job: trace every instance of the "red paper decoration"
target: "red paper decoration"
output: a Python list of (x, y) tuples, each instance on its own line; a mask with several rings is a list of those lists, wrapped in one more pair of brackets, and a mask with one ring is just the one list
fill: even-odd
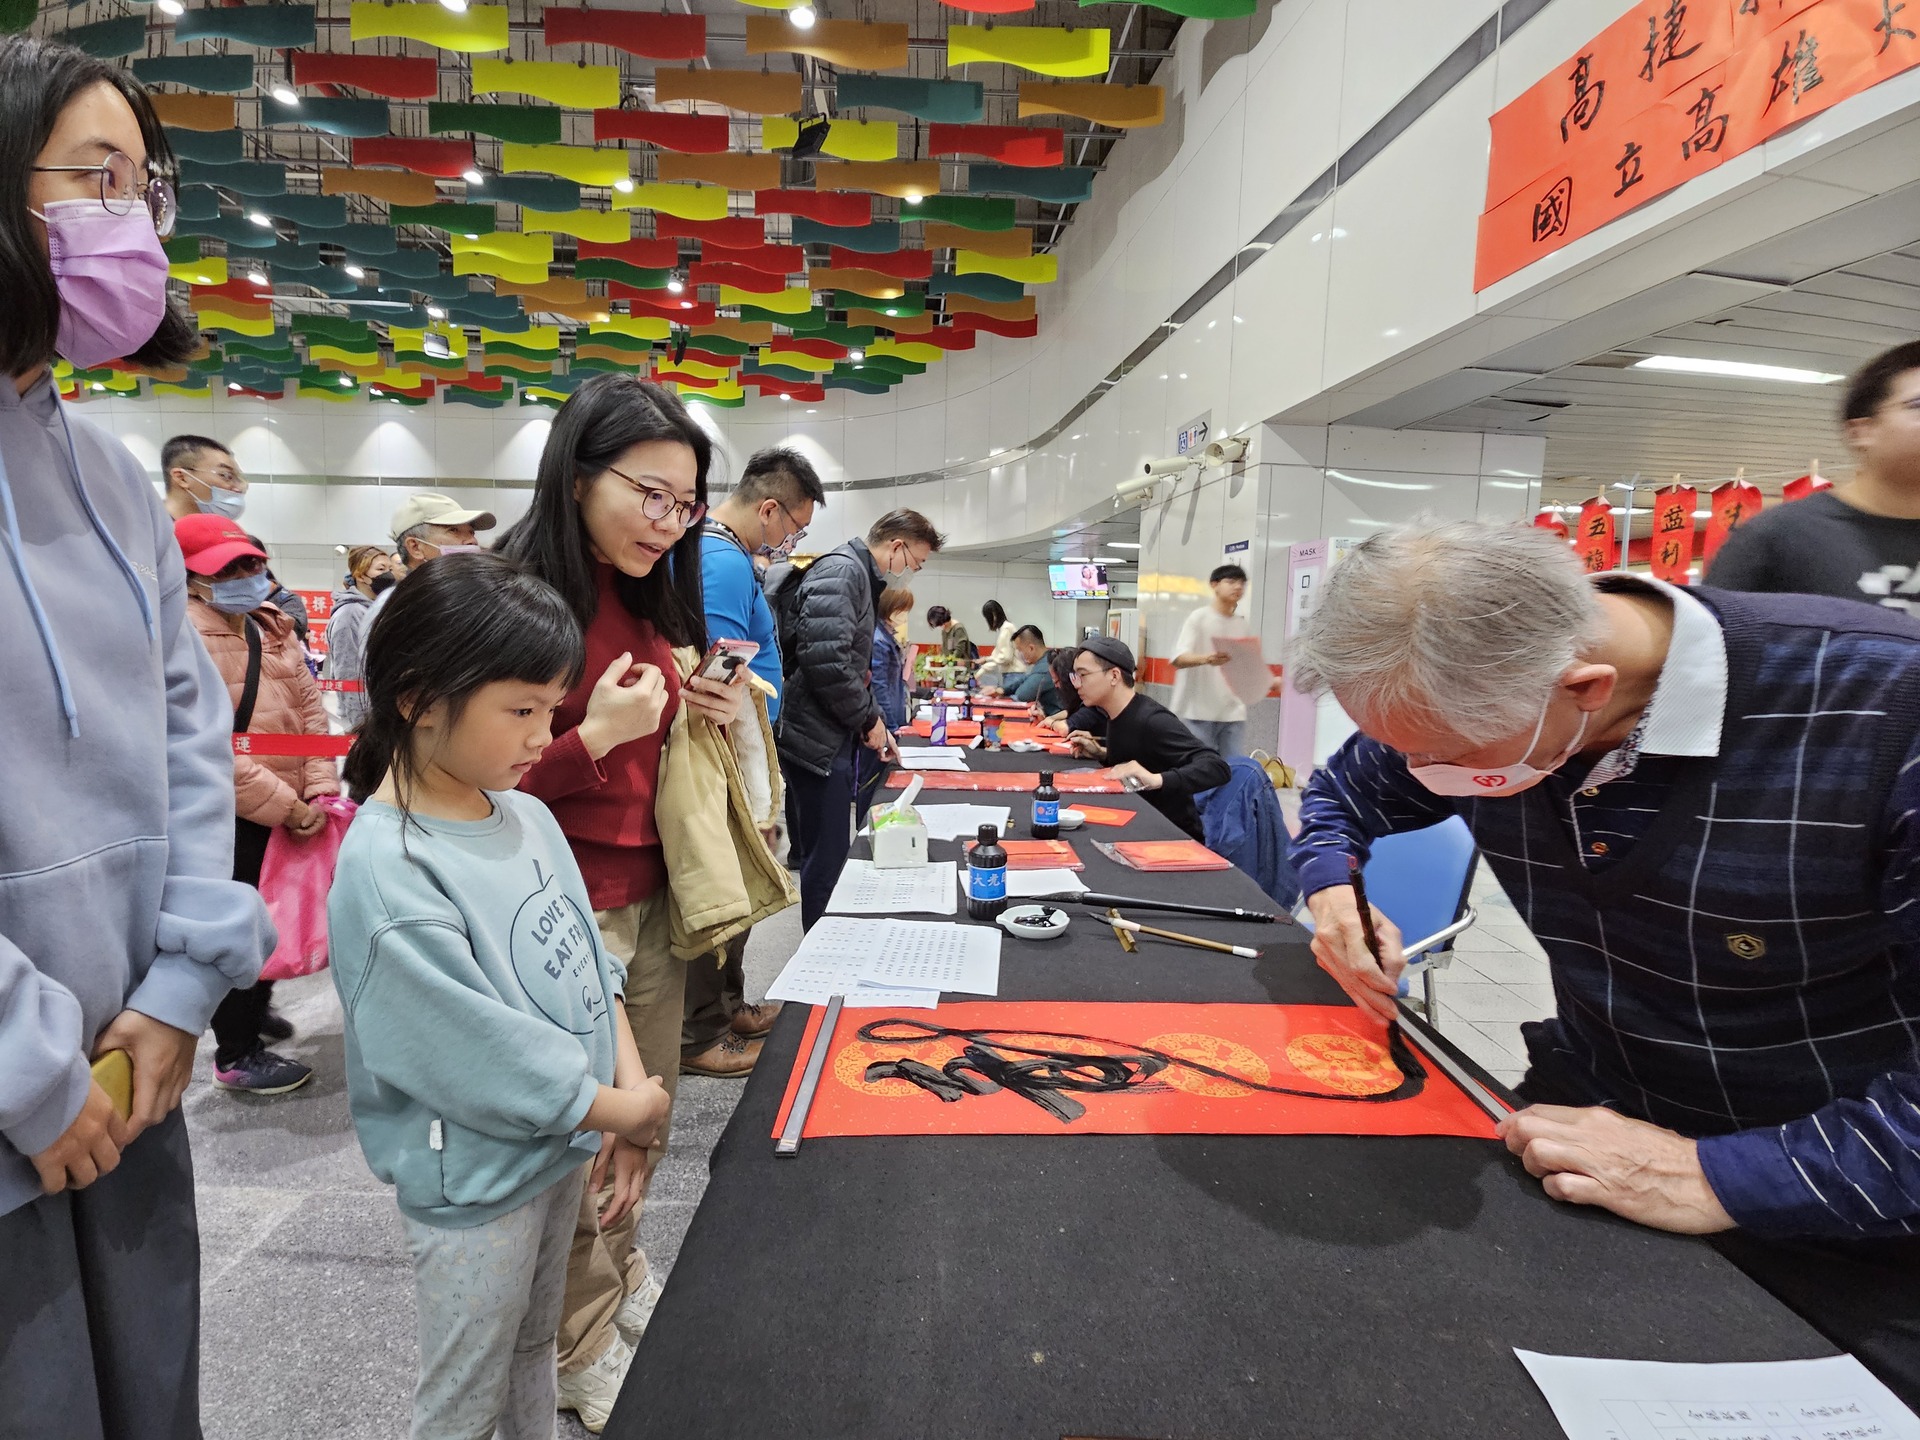
[(693, 221), (657, 212), (655, 222), (656, 235), (662, 238), (690, 239), (738, 248), (746, 248), (761, 245), (765, 240), (764, 221), (758, 217), (742, 216), (710, 221)]
[(1697, 503), (1697, 492), (1693, 487), (1676, 485), (1656, 491), (1653, 507), (1653, 530), (1649, 559), (1654, 577), (1676, 585), (1689, 584), (1689, 568), (1694, 557), (1695, 508)]
[(1535, 516), (1532, 523), (1535, 528), (1540, 528), (1553, 532), (1560, 540), (1567, 540), (1569, 536), (1568, 528), (1562, 517), (1555, 511), (1543, 510)]
[(1762, 498), (1758, 488), (1738, 480), (1731, 480), (1715, 488), (1708, 497), (1711, 514), (1705, 531), (1704, 564), (1709, 573), (1718, 550), (1732, 530), (1761, 509)]
[(803, 248), (796, 245), (761, 245), (748, 249), (731, 248), (707, 240), (703, 245), (703, 258), (711, 261), (750, 268), (764, 274), (784, 277), (802, 272), (807, 268)]
[(654, 12), (551, 6), (544, 13), (544, 38), (546, 45), (577, 44), (607, 45), (637, 56), (663, 60), (698, 60), (706, 55), (706, 20), (703, 14), (680, 15)]
[(949, 326), (936, 326), (926, 333), (913, 337), (915, 343), (930, 344), (944, 351), (951, 352), (973, 349), (976, 343), (975, 327)]
[(1011, 165), (1033, 168), (1059, 166), (1064, 163), (1064, 131), (1057, 127), (1033, 127), (935, 123), (930, 126), (928, 152), (933, 155), (977, 155)]
[(932, 272), (932, 252), (924, 250), (905, 250), (876, 254), (864, 254), (833, 245), (830, 249), (830, 265), (836, 269), (865, 269), (903, 280), (929, 278)]
[(1833, 488), (1831, 481), (1817, 474), (1808, 474), (1797, 478), (1787, 483), (1783, 488), (1783, 500), (1787, 502), (1798, 501), (1820, 491)]
[(800, 336), (788, 336), (777, 339), (772, 345), (774, 350), (804, 354), (817, 359), (839, 360), (848, 358), (849, 352), (847, 347), (834, 342)]
[(730, 286), (741, 291), (758, 294), (775, 294), (783, 292), (787, 287), (784, 275), (771, 275), (762, 270), (740, 265), (702, 260), (689, 266), (689, 277), (694, 285), (709, 284)]
[(594, 113), (594, 138), (596, 142), (639, 141), (680, 153), (705, 154), (726, 152), (729, 144), (729, 121), (727, 116), (671, 113), (628, 109), (596, 109)]
[(297, 86), (320, 85), (347, 85), (393, 99), (435, 99), (439, 96), (437, 60), (432, 57), (411, 57), (295, 51), (291, 53), (293, 83)]
[(1601, 573), (1615, 569), (1620, 556), (1611, 505), (1604, 496), (1587, 502), (1580, 511), (1578, 532), (1575, 548), (1587, 573)]
[(421, 174), (447, 178), (458, 178), (476, 166), (474, 142), (464, 140), (408, 138), (385, 136), (353, 139), (351, 152), (354, 165), (396, 166)]
[(1009, 320), (986, 314), (973, 312), (960, 312), (951, 317), (952, 327), (957, 330), (983, 331), (1007, 338), (1034, 338), (1037, 334), (1038, 322), (1036, 317), (1019, 320)]
[(666, 319), (681, 325), (709, 324), (718, 316), (715, 305), (661, 291), (643, 290), (617, 282), (608, 282), (608, 301), (627, 300), (631, 315)]
[(578, 256), (582, 259), (615, 259), (642, 269), (669, 269), (677, 267), (680, 262), (678, 245), (674, 240), (637, 238), (622, 242), (595, 242), (582, 240), (578, 244)]
[(872, 196), (864, 192), (818, 192), (779, 189), (755, 191), (755, 209), (759, 215), (787, 214), (804, 216), (823, 224), (844, 227), (868, 225), (872, 219)]
[(825, 391), (823, 385), (789, 381), (759, 373), (747, 373), (740, 376), (741, 384), (756, 386), (763, 395), (784, 395), (793, 400), (816, 403), (824, 401)]
[(1030, 12), (1036, 8), (1036, 0), (941, 0), (951, 8), (978, 14), (998, 15)]

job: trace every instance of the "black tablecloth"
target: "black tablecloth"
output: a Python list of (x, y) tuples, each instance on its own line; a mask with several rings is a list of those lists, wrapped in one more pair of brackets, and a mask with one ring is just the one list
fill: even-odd
[[(1702, 1243), (1552, 1202), (1497, 1143), (1444, 1137), (1037, 1136), (809, 1139), (794, 1158), (775, 1159), (771, 1130), (805, 1022), (805, 1007), (787, 1007), (711, 1160), (712, 1178), (605, 1434), (614, 1440), (803, 1437), (1057, 1440), (1061, 1437), (1556, 1437), (1563, 1433), (1511, 1351), (1516, 1346), (1558, 1353), (1683, 1361), (1766, 1360), (1831, 1355), (1833, 1347)], [(1167, 926), (1265, 949), (1257, 962), (1147, 940), (1129, 956), (1092, 911), (1076, 910), (1071, 932), (1055, 942), (1004, 941), (1002, 997), (1125, 1001), (1341, 1003), (1341, 993), (1312, 963), (1299, 929), (1177, 916)], [(1177, 838), (1176, 829), (1134, 796), (1085, 797), (1142, 811), (1127, 827), (1072, 831), (1090, 889), (1271, 909), (1241, 872), (1142, 876), (1103, 858), (1085, 840)], [(1044, 756), (972, 753), (973, 769), (1033, 770)], [(1006, 803), (1024, 818), (1026, 795), (947, 792), (922, 799)], [(935, 842), (934, 859), (958, 858), (959, 844)]]

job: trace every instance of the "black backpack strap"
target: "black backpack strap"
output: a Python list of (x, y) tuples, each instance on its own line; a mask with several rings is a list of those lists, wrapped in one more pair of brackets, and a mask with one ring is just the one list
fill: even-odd
[(244, 620), (244, 630), (248, 651), (247, 669), (241, 695), (235, 709), (233, 733), (243, 733), (248, 729), (256, 706), (263, 661), (263, 646), (258, 627), (249, 615)]

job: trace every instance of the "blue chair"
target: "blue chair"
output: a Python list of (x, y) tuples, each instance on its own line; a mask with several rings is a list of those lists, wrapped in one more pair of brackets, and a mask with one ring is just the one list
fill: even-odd
[[(1423, 983), (1423, 1012), (1430, 1021), (1436, 1017), (1434, 972), (1451, 962), (1454, 940), (1478, 919), (1468, 897), (1479, 856), (1475, 842), (1463, 820), (1456, 816), (1424, 829), (1385, 836), (1374, 841), (1364, 874), (1370, 901), (1398, 927), (1403, 937), (1408, 968), (1401, 976), (1399, 994), (1408, 997), (1416, 972)], [(1310, 927), (1310, 917), (1301, 917)]]

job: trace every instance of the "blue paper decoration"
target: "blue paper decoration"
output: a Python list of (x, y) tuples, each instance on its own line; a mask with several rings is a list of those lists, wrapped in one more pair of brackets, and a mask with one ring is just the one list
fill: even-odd
[(312, 45), (316, 38), (315, 6), (303, 4), (250, 6), (210, 6), (185, 12), (176, 19), (173, 32), (178, 40), (224, 39), (253, 47), (287, 49)]
[[(889, 221), (873, 222), (865, 226), (843, 227), (828, 226), (802, 216), (794, 216), (792, 222), (793, 243), (833, 245), (858, 252), (875, 254), (890, 253), (901, 249), (900, 224)], [(707, 258), (719, 260), (725, 258), (723, 252), (715, 250)]]
[(557, 178), (514, 176), (488, 176), (483, 192), (474, 196), (492, 202), (507, 203), (546, 213), (562, 213), (580, 209), (581, 186), (573, 181)]
[(207, 164), (227, 165), (244, 161), (244, 136), (240, 130), (206, 132), (163, 127), (167, 139), (177, 158), (196, 160)]
[(330, 229), (313, 228), (303, 231), (302, 239), (310, 243), (332, 243), (350, 251), (366, 255), (385, 255), (393, 253), (397, 248), (397, 237), (393, 226), (373, 224), (352, 224)]
[(968, 167), (968, 193), (975, 195), (1004, 195), (1019, 196), (1057, 204), (1080, 203), (1091, 199), (1096, 171), (1093, 167), (1060, 167), (1044, 169), (974, 163)]
[(140, 51), (145, 44), (146, 16), (140, 12), (130, 15), (68, 29), (58, 35), (59, 39), (97, 58), (108, 59), (119, 58)]
[(299, 126), (338, 136), (361, 138), (387, 135), (390, 131), (390, 111), (387, 101), (322, 97), (308, 97), (292, 105), (265, 95), (260, 102), (263, 123), (269, 126)]
[(286, 193), (286, 171), (283, 165), (268, 162), (246, 161), (235, 164), (212, 164), (184, 158), (180, 166), (180, 181), (183, 186), (205, 185), (218, 187), (234, 194), (258, 197), (278, 196)]
[(982, 119), (984, 112), (984, 85), (978, 82), (929, 80), (901, 77), (843, 73), (837, 78), (836, 105), (840, 111), (863, 107), (890, 109), (930, 121), (971, 124)]
[(177, 228), (179, 234), (209, 237), (223, 240), (230, 246), (237, 246), (249, 249), (269, 249), (279, 243), (272, 229), (258, 226), (243, 216), (217, 216), (212, 218), (180, 222)]
[[(379, 270), (383, 285), (394, 279), (429, 279), (442, 275), (441, 258), (433, 251), (416, 248), (400, 247), (390, 253), (379, 255), (350, 253), (349, 258), (366, 267)], [(466, 277), (456, 277), (464, 282)]]
[(928, 281), (928, 295), (933, 296), (952, 293), (969, 295), (981, 299), (999, 302), (1018, 300), (1025, 296), (1023, 284), (999, 276), (984, 274), (960, 275), (936, 272)]
[(229, 93), (251, 89), (254, 84), (254, 58), (249, 55), (166, 55), (137, 58), (132, 63), (133, 76), (146, 84), (173, 84), (196, 90)]
[(345, 197), (310, 194), (291, 194), (261, 201), (259, 208), (269, 215), (290, 221), (302, 227), (337, 227), (346, 224), (347, 217)]
[[(383, 274), (380, 289), (383, 298), (403, 299), (415, 294), (442, 301), (461, 301), (473, 292), (468, 277), (449, 275), (413, 278), (395, 277), (396, 283), (388, 283), (387, 276)], [(379, 268), (382, 259), (368, 259), (364, 263)]]

